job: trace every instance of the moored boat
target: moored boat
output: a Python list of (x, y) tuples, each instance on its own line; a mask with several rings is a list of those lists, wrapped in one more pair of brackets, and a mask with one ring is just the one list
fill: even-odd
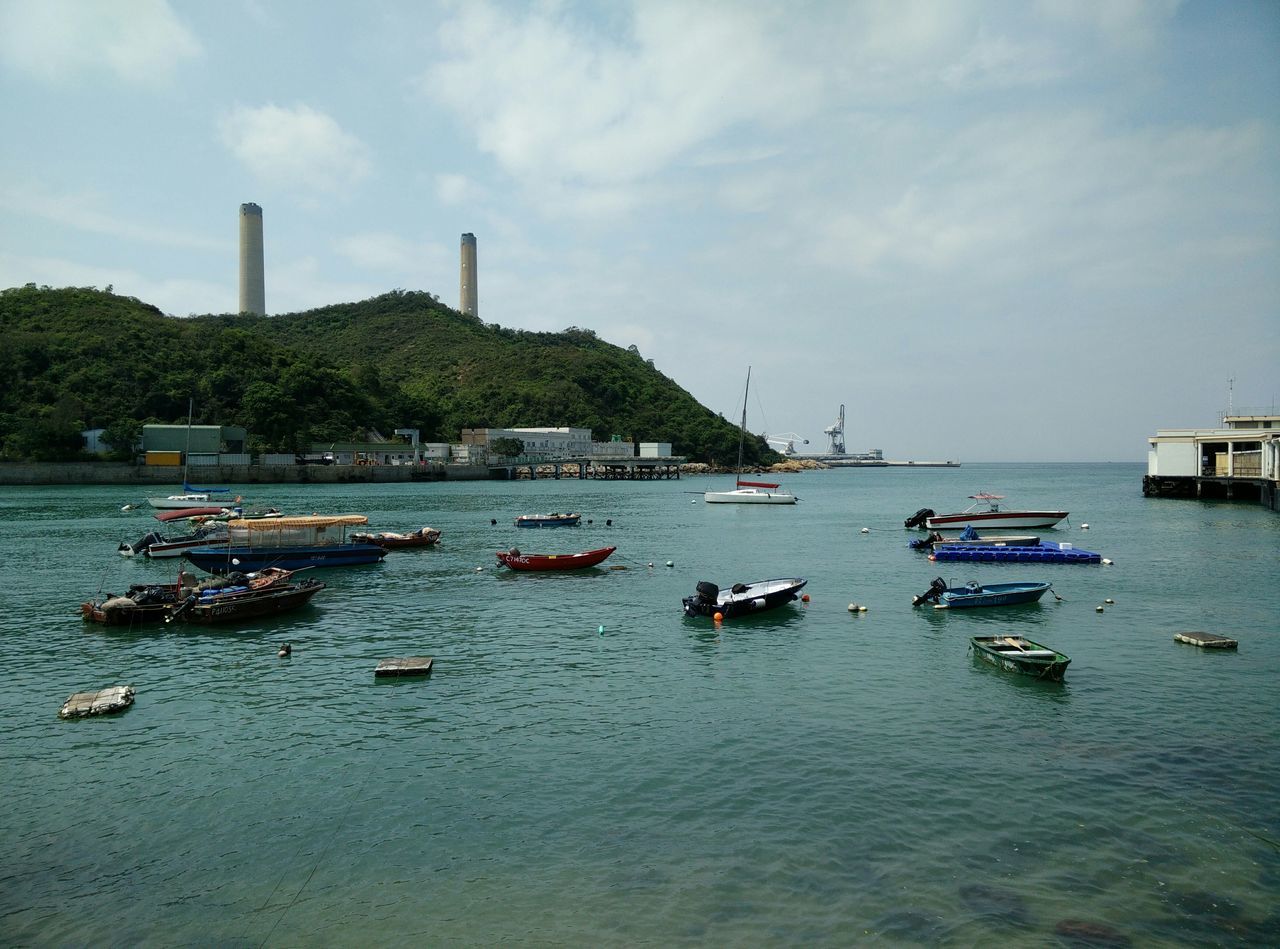
[(780, 578), (753, 582), (748, 584), (738, 583), (723, 591), (714, 583), (702, 581), (697, 584), (695, 594), (682, 600), (685, 615), (730, 618), (766, 611), (784, 605), (797, 599), (807, 580), (802, 578)]
[(975, 580), (969, 581), (964, 586), (950, 586), (940, 577), (932, 581), (929, 590), (913, 598), (913, 607), (933, 600), (937, 609), (1003, 606), (1036, 602), (1052, 587), (1050, 582), (1013, 582), (982, 584)]
[(132, 584), (125, 595), (105, 594), (101, 599), (83, 602), (80, 608), (84, 621), (116, 626), (129, 626), (169, 621), (179, 607), (200, 600), (211, 601), (218, 596), (248, 593), (256, 594), (277, 589), (289, 579), (291, 571), (269, 569), (255, 573), (243, 574), (237, 573), (225, 578), (212, 578), (199, 582), (193, 576), (180, 571), (177, 582), (157, 584)]
[(118, 552), (123, 556), (130, 557), (141, 554), (149, 558), (179, 558), (184, 550), (201, 546), (215, 545), (226, 540), (227, 534), (225, 525), (215, 523), (198, 527), (190, 535), (166, 536), (157, 531), (150, 532), (138, 541), (131, 544), (123, 543), (119, 545)]
[(573, 513), (552, 513), (550, 514), (531, 514), (516, 516), (515, 521), (515, 526), (523, 528), (530, 528), (578, 526), (581, 518), (581, 514)]
[(920, 550), (930, 549), (936, 545), (989, 546), (1035, 546), (1040, 544), (1041, 536), (1029, 534), (1007, 534), (981, 533), (968, 526), (961, 533), (953, 535), (945, 535), (937, 531), (930, 531), (926, 537), (913, 539), (908, 542), (908, 548)]
[(260, 586), (238, 586), (191, 594), (173, 608), (165, 622), (179, 621), (200, 624), (219, 624), (282, 613), (297, 609), (305, 605), (326, 586), (323, 582), (308, 578), (297, 582), (286, 582), (279, 580)]
[(387, 549), (405, 549), (432, 546), (439, 542), (441, 535), (439, 530), (425, 526), (414, 531), (406, 532), (385, 531), (381, 532), (352, 532), (351, 537), (353, 542), (374, 544)]
[(749, 392), (750, 372), (749, 366), (744, 395), (734, 489), (726, 491), (704, 491), (704, 502), (709, 503), (792, 505), (796, 503), (796, 498), (778, 483), (758, 481), (742, 481), (743, 455), (746, 432), (746, 418), (747, 396)]
[(523, 571), (541, 571), (581, 569), (595, 566), (607, 559), (617, 548), (611, 546), (585, 552), (566, 554), (522, 554), (517, 547), (505, 552), (497, 552), (496, 556), (499, 562), (514, 570)]
[(1020, 636), (977, 636), (971, 638), (971, 647), (977, 657), (1004, 670), (1053, 681), (1061, 681), (1071, 660), (1067, 656), (1048, 647)]
[(996, 528), (1003, 529), (1032, 529), (1053, 527), (1068, 517), (1068, 512), (1051, 510), (1011, 510), (1002, 508), (999, 503), (1005, 497), (984, 492), (969, 496), (975, 503), (961, 512), (940, 515), (927, 508), (923, 508), (904, 522), (906, 528), (921, 527), (931, 530), (958, 530), (971, 526), (977, 530)]
[(224, 546), (190, 548), (183, 553), (184, 557), (200, 568), (213, 573), (260, 570), (269, 567), (296, 569), (307, 567), (336, 567), (377, 563), (385, 557), (387, 550), (375, 544), (349, 541), (346, 532), (349, 527), (366, 525), (369, 520), (363, 515), (350, 514), (326, 516), (319, 515), (228, 521), (229, 543)]

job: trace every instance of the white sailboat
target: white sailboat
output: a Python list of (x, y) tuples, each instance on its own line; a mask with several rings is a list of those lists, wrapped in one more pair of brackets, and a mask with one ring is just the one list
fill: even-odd
[(188, 469), (193, 411), (193, 400), (189, 400), (189, 410), (186, 449), (183, 454), (183, 493), (162, 497), (149, 497), (148, 502), (152, 508), (163, 510), (177, 510), (201, 507), (213, 507), (226, 508), (242, 502), (242, 498), (238, 496), (233, 500), (226, 496), (229, 492), (229, 488), (212, 488), (193, 486), (188, 483)]
[(709, 491), (704, 493), (704, 502), (709, 503), (765, 504), (796, 504), (796, 497), (776, 483), (756, 481), (745, 481), (741, 479), (743, 450), (746, 432), (746, 419), (747, 397), (749, 392), (750, 372), (749, 366), (747, 376), (740, 430), (740, 438), (736, 472), (735, 490), (726, 491)]

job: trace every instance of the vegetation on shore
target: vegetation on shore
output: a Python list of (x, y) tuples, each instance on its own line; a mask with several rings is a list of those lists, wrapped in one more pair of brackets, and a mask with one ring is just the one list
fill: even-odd
[[(571, 327), (560, 333), (534, 333), (487, 324), (445, 306), (429, 293), (395, 290), (364, 301), (279, 316), (217, 315), (174, 318), (139, 300), (91, 288), (52, 288), (29, 285), (0, 292), (0, 460), (57, 461), (83, 459), (81, 431), (101, 427), (117, 458), (128, 458), (144, 423), (186, 423), (189, 400), (194, 400), (196, 424), (242, 425), (250, 434), (249, 451), (300, 451), (322, 442), (363, 440), (371, 429), (388, 435), (397, 428), (418, 428), (422, 441), (457, 441), (463, 427), (570, 426), (590, 429), (598, 441), (615, 434), (638, 441), (672, 442), (674, 453), (711, 464), (734, 464), (738, 446), (738, 427), (703, 406), (632, 348), (624, 349), (600, 340), (591, 330)], [(748, 437), (746, 463), (766, 463), (776, 457), (761, 437)]]

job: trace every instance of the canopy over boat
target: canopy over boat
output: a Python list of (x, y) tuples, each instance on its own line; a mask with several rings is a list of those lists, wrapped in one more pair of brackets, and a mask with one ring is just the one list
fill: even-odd
[(281, 517), (265, 519), (237, 519), (226, 522), (229, 528), (260, 532), (265, 531), (276, 531), (291, 528), (326, 528), (332, 526), (352, 526), (368, 524), (368, 516), (353, 514), (344, 515), (314, 515)]

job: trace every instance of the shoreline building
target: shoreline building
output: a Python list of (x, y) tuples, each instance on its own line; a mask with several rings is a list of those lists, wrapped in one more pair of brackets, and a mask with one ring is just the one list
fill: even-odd
[(459, 312), (478, 318), (477, 249), (475, 236), (471, 233), (462, 233), (461, 238), (460, 292)]
[(253, 202), (239, 205), (239, 312), (266, 316), (262, 208)]
[(1242, 410), (1224, 414), (1222, 429), (1160, 429), (1149, 438), (1148, 473), (1143, 479), (1143, 495), (1150, 497), (1182, 497), (1254, 500), (1273, 510), (1280, 510), (1280, 415), (1273, 409)]

